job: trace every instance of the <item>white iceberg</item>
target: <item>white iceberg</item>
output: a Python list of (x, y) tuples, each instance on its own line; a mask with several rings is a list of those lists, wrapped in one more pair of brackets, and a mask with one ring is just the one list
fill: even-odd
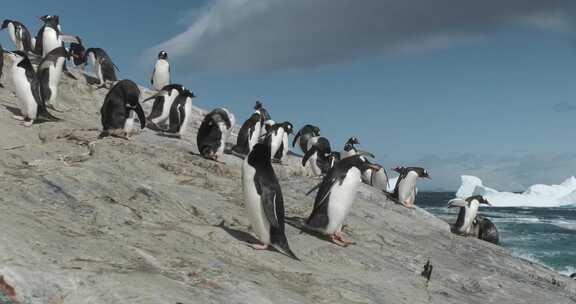
[(461, 177), (462, 184), (456, 194), (457, 197), (468, 197), (474, 195), (483, 195), (493, 206), (500, 207), (515, 207), (519, 206), (526, 207), (558, 207), (572, 205), (576, 204), (576, 177), (570, 177), (562, 183), (558, 185), (545, 185), (539, 184), (531, 186), (524, 193), (501, 192), (483, 185), (482, 180), (477, 177), (465, 175)]

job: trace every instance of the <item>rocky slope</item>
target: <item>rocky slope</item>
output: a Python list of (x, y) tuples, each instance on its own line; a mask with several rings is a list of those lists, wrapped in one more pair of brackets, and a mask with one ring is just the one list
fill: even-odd
[[(10, 117), (19, 104), (14, 97), (5, 66), (0, 98), (0, 274), (13, 291), (0, 281), (0, 303), (115, 303), (395, 303), (576, 303), (576, 283), (550, 270), (512, 256), (505, 249), (473, 239), (466, 239), (450, 234), (447, 224), (420, 209), (408, 210), (389, 202), (378, 191), (362, 186), (344, 231), (358, 244), (344, 249), (288, 225), (287, 234), (292, 248), (303, 261), (299, 262), (273, 252), (257, 252), (246, 246), (252, 240), (249, 224), (244, 213), (240, 183), (241, 160), (226, 154), (223, 164), (204, 160), (196, 154), (195, 129), (200, 123), (202, 110), (195, 109), (192, 131), (181, 140), (158, 136), (154, 131), (145, 129), (129, 141), (110, 138), (99, 140), (99, 109), (106, 92), (91, 86), (75, 71), (80, 81), (64, 76), (60, 88), (60, 100), (69, 110), (61, 115), (63, 122), (38, 124), (26, 129)], [(288, 217), (307, 217), (314, 199), (303, 195), (315, 182), (298, 164), (298, 159), (292, 157), (283, 165), (274, 165), (283, 189)], [(428, 285), (420, 273), (429, 258), (435, 269)], [(236, 113), (239, 120), (245, 119), (252, 104), (246, 103), (247, 113)]]

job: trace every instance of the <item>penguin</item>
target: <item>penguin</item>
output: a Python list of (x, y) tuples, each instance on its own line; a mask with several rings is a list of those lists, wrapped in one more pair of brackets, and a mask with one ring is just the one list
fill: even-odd
[(105, 87), (108, 82), (113, 82), (117, 81), (116, 71), (120, 71), (114, 63), (108, 54), (101, 48), (88, 48), (85, 53), (85, 62), (90, 61), (89, 63), (93, 66), (94, 72), (97, 77), (99, 81), (99, 84)]
[(166, 86), (165, 86), (156, 94), (144, 100), (143, 103), (144, 103), (150, 100), (154, 100), (151, 112), (148, 117), (149, 124), (159, 129), (161, 124), (165, 124), (168, 120), (170, 115), (170, 111), (173, 103), (177, 97), (187, 89), (183, 86), (179, 84), (171, 84)]
[(298, 143), (299, 146), (305, 155), (308, 150), (308, 140), (311, 138), (320, 136), (320, 129), (316, 126), (310, 125), (308, 124), (301, 128), (296, 134), (293, 140), (292, 147), (294, 147)]
[(260, 101), (256, 101), (255, 107), (254, 108), (256, 113), (260, 114), (261, 121), (260, 122), (261, 129), (260, 132), (260, 141), (262, 141), (266, 139), (266, 135), (268, 131), (268, 129), (274, 125), (275, 121), (271, 119), (271, 117), (268, 111), (264, 108), (262, 103)]
[(142, 130), (145, 126), (145, 114), (139, 102), (140, 94), (140, 90), (136, 84), (130, 80), (121, 80), (112, 87), (106, 96), (103, 104), (101, 108), (101, 120), (103, 127), (103, 131), (100, 135), (100, 138), (111, 136), (127, 139), (133, 131), (134, 111), (138, 117)]
[(498, 233), (492, 222), (485, 218), (478, 216), (478, 210), (481, 204), (492, 206), (485, 198), (479, 195), (475, 195), (464, 199), (459, 198), (450, 200), (448, 203), (448, 208), (460, 208), (456, 223), (450, 227), (452, 232), (464, 236), (472, 236), (497, 244), (498, 242)]
[(58, 47), (47, 54), (38, 66), (37, 73), (37, 77), (39, 82), (41, 98), (45, 101), (46, 106), (56, 111), (61, 112), (57, 107), (56, 102), (58, 91), (58, 87), (65, 61), (68, 56), (68, 53), (64, 47)]
[(380, 190), (387, 191), (389, 184), (389, 178), (387, 173), (383, 166), (376, 164), (380, 168), (377, 170), (369, 169), (363, 172), (362, 176), (362, 180), (364, 183)]
[(15, 94), (22, 104), (22, 116), (13, 116), (14, 119), (23, 121), (23, 125), (29, 127), (36, 121), (58, 121), (59, 119), (50, 114), (47, 110), (46, 105), (40, 93), (40, 84), (31, 62), (27, 55), (22, 51), (17, 51), (15, 52), (9, 52), (13, 61), (12, 72), (12, 79), (15, 90)]
[(397, 180), (394, 191), (393, 193), (384, 192), (387, 194), (388, 198), (408, 208), (414, 208), (414, 204), (416, 196), (416, 182), (418, 177), (424, 178), (431, 179), (428, 173), (425, 169), (418, 167), (398, 167), (393, 169), (400, 174)]
[(3, 74), (4, 60), (4, 51), (1, 44), (0, 45), (0, 88), (2, 88), (4, 87), (2, 83), (1, 82), (1, 78)]
[(192, 98), (196, 97), (192, 92), (185, 88), (175, 99), (171, 106), (170, 111), (169, 118), (168, 129), (163, 130), (165, 135), (173, 136), (179, 138), (184, 134), (188, 126), (189, 122), (191, 118), (192, 110)]
[(371, 158), (375, 158), (375, 157), (372, 153), (360, 150), (359, 150), (354, 146), (360, 144), (359, 140), (355, 137), (352, 137), (348, 139), (348, 140), (345, 144), (343, 151), (339, 154), (339, 159), (344, 159), (351, 156), (359, 154), (365, 155)]
[(84, 69), (85, 63), (86, 65), (86, 59), (85, 54), (86, 50), (82, 44), (81, 42), (79, 43), (72, 43), (70, 44), (68, 54), (69, 52), (68, 60), (69, 60), (77, 67)]
[(331, 148), (330, 143), (325, 137), (313, 137), (307, 141), (308, 145), (309, 145), (306, 153), (302, 159), (302, 166), (305, 167), (309, 160), (310, 162), (310, 167), (314, 175), (319, 176), (325, 175), (332, 166), (333, 162), (333, 156)]
[(53, 50), (59, 47), (63, 47), (64, 42), (73, 42), (78, 43), (80, 42), (78, 37), (67, 35), (62, 34), (60, 25), (59, 16), (55, 15), (46, 15), (38, 18), (43, 22), (44, 22), (44, 26), (40, 30), (36, 38), (36, 46), (35, 50), (37, 54), (44, 57)]
[(219, 157), (223, 154), (228, 134), (228, 130), (233, 126), (230, 117), (230, 113), (225, 109), (221, 108), (217, 108), (205, 116), (198, 130), (197, 137), (197, 146), (201, 155), (205, 158), (217, 161)]
[(271, 153), (274, 162), (281, 162), (284, 156), (288, 149), (287, 142), (288, 144), (288, 135), (293, 132), (293, 126), (290, 122), (286, 122), (281, 123), (272, 125), (268, 129), (267, 139), (266, 140), (271, 148)]
[(283, 137), (282, 145), (280, 149), (278, 151), (275, 156), (276, 160), (281, 163), (287, 156), (289, 151), (289, 138), (288, 140), (289, 135), (293, 133), (293, 126), (291, 123), (289, 126), (285, 126), (285, 131)]
[(271, 117), (268, 111), (264, 108), (262, 103), (260, 101), (256, 101), (255, 107), (254, 108), (261, 116), (261, 124), (263, 125), (265, 121), (271, 120)]
[(499, 244), (499, 234), (497, 229), (494, 223), (487, 218), (478, 215), (475, 222), (475, 226), (478, 227), (478, 232), (477, 234), (479, 239), (495, 244)]
[(270, 246), (283, 254), (294, 259), (299, 260), (290, 248), (285, 233), (285, 216), (284, 203), (281, 188), (271, 163), (271, 150), (269, 146), (259, 143), (254, 146), (252, 150), (244, 160), (242, 168), (242, 178), (243, 190), (247, 212), (253, 229), (257, 239), (262, 243), (251, 245), (255, 250), (265, 250)]
[(366, 170), (371, 168), (377, 170), (376, 166), (368, 162), (359, 155), (355, 155), (337, 162), (334, 168), (330, 169), (320, 184), (316, 197), (313, 210), (306, 222), (306, 227), (311, 230), (327, 235), (330, 241), (340, 246), (347, 246), (354, 243), (350, 241), (345, 240), (341, 232), (342, 226), (354, 202), (358, 186), (361, 184), (361, 173)]
[(32, 43), (32, 39), (29, 31), (21, 22), (5, 19), (0, 28), (0, 30), (7, 29), (9, 34), (10, 40), (15, 44), (16, 50), (21, 51), (28, 53), (32, 52), (34, 47)]
[(258, 111), (251, 115), (251, 117), (244, 122), (239, 132), (238, 131), (237, 141), (236, 145), (231, 149), (232, 153), (240, 157), (247, 155), (258, 142), (260, 137), (261, 127), (261, 116)]
[(570, 275), (570, 279), (571, 278), (575, 280), (576, 280), (576, 273), (574, 273)]
[(155, 65), (151, 78), (151, 83), (154, 90), (160, 91), (165, 86), (170, 84), (170, 65), (168, 61), (168, 55), (166, 51), (161, 51), (158, 55), (158, 59)]

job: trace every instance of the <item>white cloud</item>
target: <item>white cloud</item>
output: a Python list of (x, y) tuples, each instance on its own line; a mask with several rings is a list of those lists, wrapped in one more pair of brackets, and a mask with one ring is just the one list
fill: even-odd
[(258, 71), (315, 67), (354, 60), (358, 58), (402, 51), (444, 47), (475, 38), (499, 28), (513, 25), (520, 26), (535, 26), (544, 29), (566, 27), (573, 5), (565, 0), (486, 0), (480, 1), (438, 0), (432, 1), (408, 0), (216, 0), (203, 9), (194, 11), (195, 20), (186, 31), (152, 48), (149, 53), (155, 54), (160, 49), (166, 49), (178, 63), (180, 71)]

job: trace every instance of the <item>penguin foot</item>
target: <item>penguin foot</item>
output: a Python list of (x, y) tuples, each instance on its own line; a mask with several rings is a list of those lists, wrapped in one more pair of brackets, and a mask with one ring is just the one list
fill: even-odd
[(33, 123), (33, 120), (28, 120), (30, 121), (26, 121), (22, 122), (22, 125), (26, 127), (31, 127)]
[(413, 209), (415, 208), (413, 204), (403, 203), (402, 204), (403, 206), (409, 209)]
[(59, 107), (54, 104), (47, 104), (47, 107), (55, 111), (56, 112), (62, 113), (65, 112), (65, 109)]
[(341, 236), (336, 235), (338, 234), (333, 234), (329, 236), (330, 241), (342, 247), (347, 247), (347, 246), (355, 244), (356, 243), (348, 240), (346, 240)]
[(250, 247), (254, 249), (255, 250), (266, 250), (268, 249), (268, 245), (264, 244), (250, 244)]
[(25, 117), (16, 115), (13, 115), (12, 118), (19, 121), (24, 121), (25, 119)]

